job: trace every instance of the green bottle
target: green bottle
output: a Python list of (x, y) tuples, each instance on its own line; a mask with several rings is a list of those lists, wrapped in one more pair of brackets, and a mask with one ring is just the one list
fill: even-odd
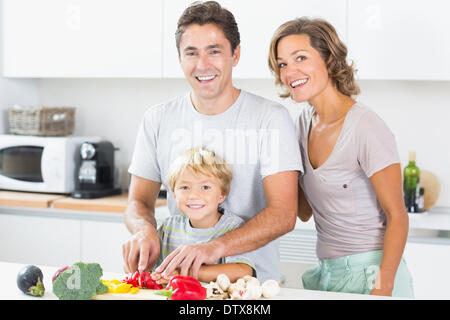
[(407, 211), (411, 213), (415, 213), (419, 212), (417, 203), (416, 198), (416, 192), (419, 187), (420, 171), (415, 162), (416, 154), (412, 150), (409, 154), (409, 163), (404, 169), (403, 175), (404, 177), (403, 185), (404, 197), (405, 204)]

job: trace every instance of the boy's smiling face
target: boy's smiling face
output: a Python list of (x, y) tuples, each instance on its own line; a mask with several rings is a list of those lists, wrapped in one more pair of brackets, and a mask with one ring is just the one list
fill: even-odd
[(178, 209), (190, 219), (192, 227), (197, 228), (212, 228), (220, 218), (220, 214), (218, 211), (218, 206), (225, 200), (226, 196), (222, 194), (222, 192), (219, 180), (215, 177), (211, 175), (206, 175), (199, 173), (195, 173), (191, 170), (187, 169), (180, 174), (175, 183), (174, 194)]

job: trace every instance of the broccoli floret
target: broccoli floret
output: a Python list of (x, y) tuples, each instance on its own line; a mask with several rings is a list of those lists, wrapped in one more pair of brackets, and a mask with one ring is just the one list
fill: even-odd
[(87, 264), (80, 262), (74, 264), (67, 270), (61, 273), (56, 279), (53, 284), (53, 292), (60, 300), (89, 300), (97, 294), (107, 293), (108, 289), (100, 280), (100, 279), (103, 274), (102, 270), (99, 264), (95, 263), (89, 263)]

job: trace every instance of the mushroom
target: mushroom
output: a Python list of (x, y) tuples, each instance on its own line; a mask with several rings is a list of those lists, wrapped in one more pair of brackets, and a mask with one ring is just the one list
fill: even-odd
[(210, 282), (210, 283), (206, 285), (207, 293), (207, 299), (216, 299), (218, 300), (225, 299), (228, 297), (228, 293), (224, 292), (219, 286), (216, 282)]
[(259, 299), (261, 297), (262, 293), (262, 287), (259, 285), (250, 284), (249, 286), (248, 284), (242, 297), (242, 298), (248, 300), (248, 299), (253, 300)]
[(256, 278), (248, 275), (246, 276), (245, 276), (241, 279), (245, 280), (246, 286), (260, 286), (261, 284), (259, 280)]
[(216, 282), (218, 285), (223, 291), (227, 291), (231, 283), (230, 280), (226, 274), (219, 274), (217, 277)]
[(238, 283), (238, 281), (235, 283), (231, 283), (228, 289), (228, 294), (229, 294), (231, 299), (242, 299), (242, 297), (245, 291), (245, 286), (242, 285), (242, 283)]
[(266, 280), (262, 285), (262, 295), (266, 298), (271, 298), (277, 295), (280, 291), (280, 286), (278, 282), (274, 280)]

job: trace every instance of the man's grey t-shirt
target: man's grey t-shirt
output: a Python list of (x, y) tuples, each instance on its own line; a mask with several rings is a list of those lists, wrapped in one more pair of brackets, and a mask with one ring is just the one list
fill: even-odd
[[(192, 104), (189, 93), (166, 103), (151, 107), (145, 114), (137, 137), (135, 149), (129, 171), (133, 175), (164, 184), (168, 192), (168, 206), (171, 214), (180, 214), (167, 182), (169, 165), (183, 152), (193, 147), (202, 146), (211, 150), (223, 157), (233, 170), (233, 177), (230, 193), (222, 205), (224, 209), (237, 214), (246, 222), (266, 207), (263, 185), (263, 179), (270, 175), (285, 171), (303, 171), (300, 151), (293, 120), (285, 107), (277, 103), (241, 90), (239, 97), (226, 111), (216, 115), (207, 115), (199, 113)], [(260, 280), (272, 279), (280, 280), (278, 266), (279, 260), (278, 241), (274, 240), (256, 251), (256, 271)]]
[(308, 138), (311, 122), (315, 112), (313, 106), (306, 106), (299, 118), (299, 130), (305, 173), (299, 178), (306, 197), (312, 209), (317, 233), (317, 255), (319, 259), (328, 259), (375, 250), (383, 249), (386, 224), (386, 216), (378, 201), (377, 196), (369, 179), (374, 174), (392, 164), (400, 162), (394, 135), (380, 117), (369, 108), (357, 101), (351, 108), (347, 114), (340, 134), (332, 151), (327, 160), (319, 168), (313, 168), (308, 158)]

